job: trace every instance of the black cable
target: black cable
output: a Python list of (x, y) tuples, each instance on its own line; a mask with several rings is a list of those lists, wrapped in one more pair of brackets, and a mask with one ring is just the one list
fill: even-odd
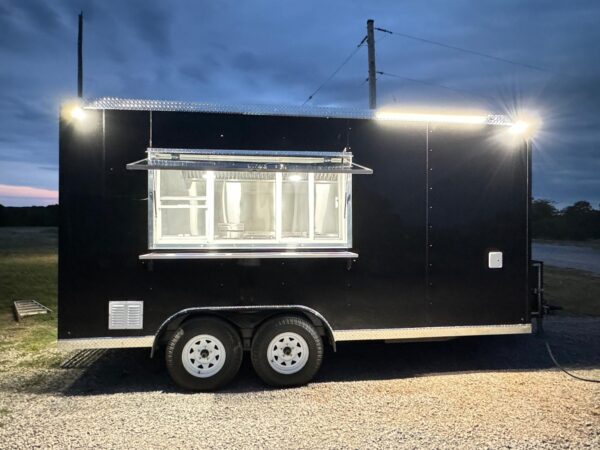
[(353, 58), (358, 51), (363, 45), (367, 39), (366, 35), (357, 46), (350, 54), (333, 72), (310, 96), (304, 101), (303, 106), (313, 98), (327, 83), (333, 79), (338, 72)]
[(592, 379), (581, 377), (572, 373), (568, 371), (560, 365), (554, 356), (549, 343), (547, 339), (544, 338), (544, 342), (548, 353), (555, 366), (569, 376), (575, 379), (582, 381), (596, 383), (600, 383), (600, 379)]
[(562, 73), (539, 66), (515, 61), (485, 53), (439, 42), (399, 32), (392, 31), (381, 28), (375, 28), (375, 30), (392, 35), (414, 40), (433, 45), (478, 56), (498, 61), (539, 71), (561, 76), (567, 76), (572, 77), (572, 75)]
[(479, 97), (485, 99), (489, 101), (496, 101), (491, 97), (475, 93), (470, 91), (451, 87), (444, 85), (426, 81), (418, 79), (411, 78), (396, 74), (389, 73), (387, 72), (377, 71), (377, 74), (401, 79), (416, 83), (418, 83), (441, 88), (456, 92), (465, 95)]

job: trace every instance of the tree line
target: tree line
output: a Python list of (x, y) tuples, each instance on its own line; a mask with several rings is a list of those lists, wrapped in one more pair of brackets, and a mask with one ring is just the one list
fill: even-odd
[(594, 209), (590, 203), (586, 201), (578, 201), (562, 209), (558, 209), (553, 201), (545, 199), (535, 199), (532, 204), (532, 234), (534, 238), (564, 240), (577, 240), (600, 239), (600, 210)]
[[(588, 201), (578, 201), (573, 204), (562, 209), (558, 209), (553, 201), (545, 199), (535, 199), (532, 204), (532, 234), (534, 238), (565, 240), (577, 240), (600, 239), (600, 210), (594, 209)], [(0, 204), (0, 226), (58, 226), (58, 205), (22, 207), (7, 207)]]
[(0, 204), (0, 226), (58, 226), (58, 205), (21, 207), (8, 207)]

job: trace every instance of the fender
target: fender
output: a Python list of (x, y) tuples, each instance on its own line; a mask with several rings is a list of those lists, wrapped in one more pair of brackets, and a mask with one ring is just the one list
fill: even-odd
[(197, 312), (210, 312), (229, 311), (233, 312), (237, 311), (260, 310), (287, 311), (301, 311), (314, 316), (322, 322), (326, 330), (334, 351), (336, 351), (336, 343), (332, 327), (322, 314), (312, 308), (302, 305), (254, 305), (252, 306), (219, 306), (193, 307), (184, 309), (175, 313), (165, 320), (159, 327), (154, 337), (151, 349), (151, 357), (153, 357), (158, 344), (159, 339), (171, 321), (184, 315)]

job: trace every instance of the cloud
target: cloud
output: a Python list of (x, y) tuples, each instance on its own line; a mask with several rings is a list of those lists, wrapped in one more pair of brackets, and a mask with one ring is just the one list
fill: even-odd
[(170, 54), (171, 48), (171, 42), (169, 24), (169, 9), (165, 8), (166, 3), (162, 3), (153, 4), (145, 1), (139, 3), (136, 7), (128, 10), (129, 22), (134, 32), (143, 43), (150, 47), (157, 57), (164, 58)]
[(6, 197), (31, 198), (51, 200), (57, 202), (58, 200), (58, 191), (54, 190), (42, 189), (29, 186), (19, 186), (0, 184), (0, 197)]
[(6, 197), (0, 196), (0, 205), (13, 207), (34, 206), (45, 206), (57, 204), (58, 202), (57, 198), (19, 197)]
[[(189, 0), (174, 4), (157, 0), (141, 0), (102, 2), (91, 0), (0, 0), (0, 184), (53, 189), (57, 186), (58, 138), (58, 103), (75, 94), (77, 13), (84, 11), (84, 93), (85, 97), (113, 96), (205, 101), (215, 103), (260, 103), (301, 104), (352, 51), (365, 34), (366, 18), (374, 18), (377, 26), (552, 69), (557, 75), (510, 65), (403, 38), (376, 33), (378, 70), (426, 81), (429, 85), (381, 75), (378, 80), (378, 104), (416, 105), (509, 111), (517, 106), (540, 110), (544, 123), (534, 153), (534, 194), (564, 202), (585, 199), (600, 203), (599, 170), (600, 58), (594, 58), (600, 38), (600, 4), (594, 0), (559, 2), (509, 0), (486, 2), (432, 0), (426, 3), (419, 1), (348, 2), (344, 0), (291, 2), (261, 0), (242, 2), (233, 0), (205, 1)], [(309, 103), (316, 105), (367, 107), (366, 49), (362, 47), (352, 60)], [(466, 92), (460, 93), (434, 85), (438, 84)], [(481, 95), (494, 97), (492, 102), (480, 99)]]

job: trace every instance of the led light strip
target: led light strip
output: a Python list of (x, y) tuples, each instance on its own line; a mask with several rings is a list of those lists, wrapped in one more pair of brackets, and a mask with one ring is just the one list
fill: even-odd
[(384, 111), (377, 111), (375, 114), (375, 119), (385, 121), (427, 122), (462, 124), (477, 124), (481, 125), (485, 124), (512, 125), (512, 123), (505, 121), (498, 121), (497, 116), (477, 115), (454, 115), (408, 113)]

